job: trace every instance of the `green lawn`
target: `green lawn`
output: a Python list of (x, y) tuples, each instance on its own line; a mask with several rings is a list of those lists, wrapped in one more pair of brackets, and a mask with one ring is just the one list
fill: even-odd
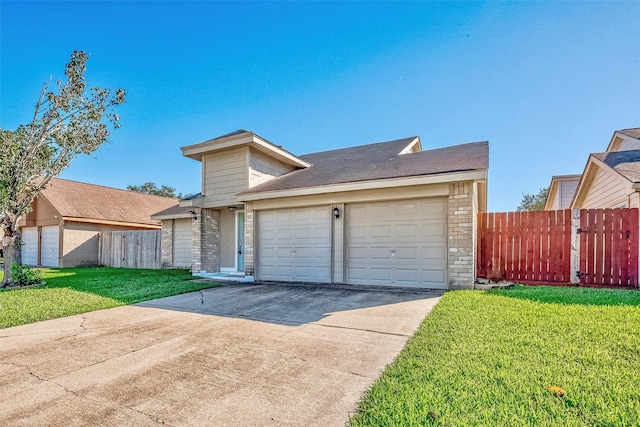
[[(425, 425), (468, 426), (640, 426), (640, 292), (599, 289), (519, 286), (511, 290), (489, 291), (454, 291), (446, 293), (392, 365), (388, 367), (362, 400), (358, 412), (351, 421), (351, 426), (421, 426)], [(566, 395), (560, 396), (548, 389), (549, 385), (566, 389)]]
[(192, 281), (193, 277), (187, 270), (154, 270), (99, 268), (66, 268), (64, 269), (42, 269), (43, 277), (47, 284), (42, 287), (18, 290), (10, 290), (0, 291), (0, 328), (13, 326), (139, 302), (217, 286), (211, 282), (199, 283)]

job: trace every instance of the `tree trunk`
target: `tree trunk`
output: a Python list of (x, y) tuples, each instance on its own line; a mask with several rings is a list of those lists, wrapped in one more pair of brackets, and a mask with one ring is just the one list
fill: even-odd
[(1, 285), (2, 287), (6, 287), (12, 284), (11, 266), (15, 263), (22, 264), (21, 255), (21, 241), (19, 232), (15, 231), (13, 236), (5, 236), (2, 240), (3, 250), (4, 276)]

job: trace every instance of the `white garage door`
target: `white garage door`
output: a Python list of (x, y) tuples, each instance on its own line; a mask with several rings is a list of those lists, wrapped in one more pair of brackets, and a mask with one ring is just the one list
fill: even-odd
[(258, 280), (308, 282), (329, 283), (331, 279), (331, 206), (265, 211), (258, 212), (258, 238), (257, 269), (256, 273)]
[(186, 219), (176, 219), (174, 223), (174, 229), (173, 266), (183, 268), (191, 268), (192, 264), (192, 218)]
[(37, 265), (38, 261), (38, 232), (36, 227), (31, 227), (27, 228), (22, 228), (22, 236), (21, 238), (23, 242), (21, 249), (22, 263), (29, 265)]
[(41, 262), (42, 266), (51, 267), (58, 267), (59, 265), (58, 261), (59, 247), (59, 226), (48, 226), (42, 227), (41, 234), (41, 243), (42, 247), (41, 254)]
[(447, 205), (445, 199), (415, 199), (417, 200), (352, 204), (346, 206), (347, 235), (346, 283), (351, 284), (402, 286), (447, 289)]

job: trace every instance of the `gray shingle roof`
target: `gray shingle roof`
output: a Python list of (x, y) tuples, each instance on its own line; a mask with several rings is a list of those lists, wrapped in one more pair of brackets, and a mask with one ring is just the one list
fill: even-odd
[(167, 216), (185, 216), (190, 215), (190, 213), (194, 209), (191, 207), (182, 207), (177, 204), (161, 211), (157, 212), (152, 215), (152, 218), (156, 217)]
[(294, 171), (245, 191), (239, 194), (254, 194), (262, 192), (285, 190), (355, 182), (448, 173), (461, 171), (484, 170), (488, 169), (488, 142), (479, 142), (400, 155), (399, 153), (418, 137), (411, 137), (392, 141), (309, 154), (299, 157), (313, 165), (307, 168)]
[(632, 182), (636, 183), (640, 183), (640, 150), (630, 150), (625, 151), (602, 153), (593, 153), (592, 156), (593, 156)]

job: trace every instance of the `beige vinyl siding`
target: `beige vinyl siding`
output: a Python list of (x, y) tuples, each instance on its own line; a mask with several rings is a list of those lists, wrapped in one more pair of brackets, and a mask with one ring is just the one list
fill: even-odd
[[(550, 210), (556, 210), (560, 209), (560, 193), (559, 188), (553, 195), (552, 202), (550, 208)], [(558, 183), (558, 188), (561, 184), (562, 183)]]
[(640, 149), (640, 140), (630, 138), (628, 139), (624, 139), (619, 146), (617, 151), (623, 151)]
[(226, 209), (221, 209), (220, 214), (220, 228), (221, 250), (221, 268), (235, 268), (236, 260), (236, 254), (235, 243), (236, 233), (235, 229), (236, 225), (235, 216), (235, 212), (230, 212)]
[(613, 173), (609, 173), (599, 168), (598, 168), (581, 205), (577, 207), (584, 209), (603, 208), (610, 208), (619, 205), (628, 201), (628, 196), (631, 189), (631, 185), (626, 183), (619, 177)]
[(203, 184), (204, 206), (208, 208), (232, 205), (238, 204), (235, 194), (248, 188), (247, 185), (247, 169), (248, 147), (244, 147), (207, 155), (203, 157)]
[(337, 204), (333, 204), (331, 208), (332, 210), (331, 214), (333, 215), (333, 208), (338, 208), (340, 212), (340, 218), (336, 219), (333, 217), (333, 239), (332, 243), (333, 245), (332, 249), (333, 265), (333, 283), (344, 284), (344, 245), (345, 241), (344, 237), (345, 229), (344, 225), (345, 211), (345, 203), (339, 203)]
[(192, 219), (190, 218), (174, 219), (173, 242), (173, 267), (178, 268), (191, 268), (192, 262)]
[(579, 180), (575, 180), (571, 181), (561, 181), (559, 184), (559, 197), (560, 199), (558, 207), (553, 209), (566, 209), (570, 207), (572, 201), (579, 183)]
[(408, 199), (422, 197), (433, 197), (448, 196), (449, 192), (449, 184), (429, 184), (431, 185), (414, 186), (380, 189), (365, 190), (303, 196), (284, 198), (269, 199), (253, 201), (253, 209), (256, 210), (301, 207), (327, 204), (360, 202), (386, 200)]
[(276, 160), (257, 150), (251, 150), (250, 153), (249, 178), (249, 188), (260, 184), (282, 175), (292, 170), (290, 166)]

